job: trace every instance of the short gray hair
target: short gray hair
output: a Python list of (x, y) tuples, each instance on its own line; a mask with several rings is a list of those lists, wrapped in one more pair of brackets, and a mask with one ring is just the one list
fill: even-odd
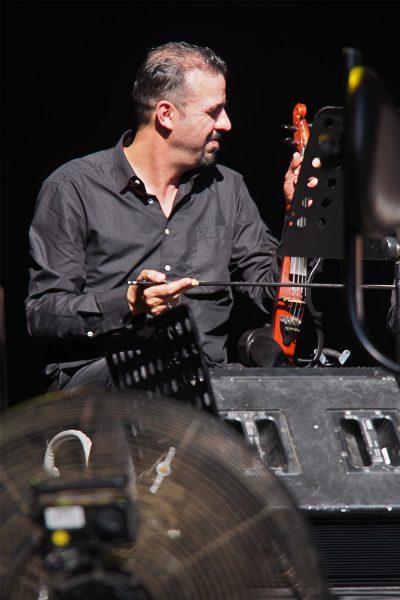
[(167, 99), (175, 103), (178, 107), (184, 105), (186, 74), (192, 70), (199, 69), (216, 75), (221, 74), (226, 78), (227, 74), (227, 64), (209, 48), (195, 45), (184, 42), (170, 42), (150, 50), (138, 70), (133, 89), (133, 98), (135, 105), (137, 121), (138, 125), (149, 122), (151, 114), (159, 100)]

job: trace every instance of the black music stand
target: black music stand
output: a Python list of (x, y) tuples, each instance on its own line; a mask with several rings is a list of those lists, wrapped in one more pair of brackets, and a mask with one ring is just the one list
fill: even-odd
[(216, 415), (216, 405), (207, 367), (195, 324), (188, 307), (181, 305), (157, 317), (148, 318), (123, 332), (114, 335), (105, 342), (105, 355), (114, 385), (119, 389), (139, 389), (183, 400)]
[[(382, 141), (378, 122), (383, 103), (387, 109), (387, 98), (380, 82), (373, 76), (369, 76), (369, 93), (365, 96), (365, 86), (357, 107), (358, 118), (347, 108), (329, 106), (321, 108), (317, 113), (311, 126), (311, 132), (305, 151), (298, 181), (291, 204), (286, 215), (278, 255), (298, 257), (340, 259), (347, 267), (349, 252), (349, 218), (353, 221), (351, 227), (358, 228), (367, 219), (368, 225), (360, 233), (359, 239), (362, 250), (362, 260), (392, 261), (397, 258), (381, 237), (391, 231), (382, 225), (375, 229), (375, 235), (370, 235), (375, 215), (373, 200), (368, 188), (376, 190), (378, 183), (383, 187), (382, 176), (395, 187), (397, 183), (393, 183), (399, 170), (393, 167), (395, 175), (387, 178), (387, 169), (382, 158), (383, 152), (379, 152), (381, 175), (376, 174), (377, 161), (372, 158), (378, 152), (377, 148)], [(390, 123), (391, 133), (386, 132), (391, 150), (397, 147), (399, 141), (393, 131), (398, 128), (397, 112), (391, 104), (390, 116), (385, 115)], [(397, 321), (395, 337), (398, 359), (400, 359), (400, 303), (395, 312)], [(365, 337), (355, 332), (364, 347), (375, 359), (378, 355), (366, 343)], [(358, 132), (357, 145), (352, 134), (354, 124), (363, 121), (363, 130)], [(392, 188), (390, 210), (397, 216), (392, 223), (397, 221), (400, 210), (393, 200)], [(311, 189), (307, 184), (310, 177), (316, 177), (319, 184)], [(313, 167), (313, 158), (321, 159), (321, 167)], [(349, 272), (347, 268), (347, 285), (352, 288)], [(367, 125), (367, 112), (369, 121), (374, 125), (371, 132)], [(397, 296), (400, 300), (400, 278), (397, 284)], [(349, 138), (353, 143), (351, 157), (349, 150)], [(387, 363), (380, 358), (378, 362), (387, 367)], [(398, 157), (399, 152), (392, 152), (392, 156)], [(400, 272), (396, 266), (395, 272)]]
[(364, 347), (378, 362), (396, 373), (400, 373), (400, 268), (398, 252), (394, 252), (391, 258), (396, 260), (395, 271), (395, 324), (393, 329), (396, 342), (396, 362), (382, 354), (369, 340), (364, 329), (363, 318), (363, 298), (359, 288), (362, 257), (359, 251), (359, 240), (365, 235), (377, 239), (400, 229), (400, 172), (398, 166), (400, 151), (400, 116), (393, 99), (378, 75), (371, 69), (365, 66), (353, 66), (349, 71), (346, 91), (347, 113), (345, 140), (346, 174), (345, 181), (346, 213), (345, 212), (346, 240), (347, 298), (350, 318), (353, 329)]
[[(299, 179), (290, 208), (286, 216), (278, 254), (282, 256), (333, 258), (344, 259), (346, 270), (347, 305), (351, 325), (357, 337), (369, 354), (385, 367), (400, 374), (400, 272), (399, 255), (386, 251), (383, 236), (400, 231), (400, 172), (398, 166), (400, 151), (400, 116), (391, 96), (374, 70), (361, 65), (361, 54), (355, 49), (343, 49), (347, 60), (345, 109), (338, 107), (324, 107), (316, 114), (305, 151)], [(360, 284), (362, 280), (362, 260), (396, 260), (395, 273), (395, 328), (397, 363), (382, 354), (369, 340), (363, 328), (363, 302)], [(306, 185), (310, 177), (318, 178), (318, 187), (310, 188)], [(321, 161), (321, 168), (313, 166), (313, 159), (318, 157)]]
[[(306, 146), (301, 170), (290, 208), (286, 214), (281, 241), (278, 248), (278, 255), (283, 256), (342, 259), (345, 257), (345, 243), (344, 220), (345, 211), (344, 198), (344, 176), (343, 169), (345, 157), (343, 152), (345, 129), (345, 111), (342, 107), (328, 106), (320, 109), (315, 116), (311, 128), (310, 138)], [(369, 260), (383, 260), (387, 259), (378, 240), (364, 239), (363, 258)], [(306, 185), (310, 177), (317, 177), (318, 185), (312, 189)], [(318, 169), (311, 164), (315, 157), (320, 158), (322, 164)]]

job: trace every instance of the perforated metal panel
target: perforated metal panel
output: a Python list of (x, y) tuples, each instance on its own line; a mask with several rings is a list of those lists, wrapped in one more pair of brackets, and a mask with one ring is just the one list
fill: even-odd
[(106, 342), (105, 354), (114, 384), (119, 389), (126, 389), (130, 388), (146, 390), (186, 401), (210, 412), (215, 412), (215, 403), (207, 369), (198, 339), (197, 331), (189, 307), (179, 306), (159, 316), (142, 322), (122, 333), (114, 336)]

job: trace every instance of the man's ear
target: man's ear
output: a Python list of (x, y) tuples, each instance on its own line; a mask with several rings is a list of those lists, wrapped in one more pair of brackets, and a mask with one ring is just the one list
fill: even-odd
[(174, 124), (177, 112), (177, 110), (174, 104), (166, 100), (161, 100), (163, 101), (159, 101), (156, 107), (156, 118), (159, 124), (167, 130), (172, 131)]

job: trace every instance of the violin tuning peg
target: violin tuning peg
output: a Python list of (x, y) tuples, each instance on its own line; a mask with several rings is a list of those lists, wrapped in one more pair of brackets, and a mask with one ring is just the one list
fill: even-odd
[(282, 125), (282, 128), (287, 131), (296, 131), (297, 129), (297, 127), (292, 125), (287, 124), (283, 124), (285, 125)]
[(296, 142), (291, 138), (285, 138), (282, 143), (286, 146), (291, 146), (289, 147), (297, 146), (297, 142)]

